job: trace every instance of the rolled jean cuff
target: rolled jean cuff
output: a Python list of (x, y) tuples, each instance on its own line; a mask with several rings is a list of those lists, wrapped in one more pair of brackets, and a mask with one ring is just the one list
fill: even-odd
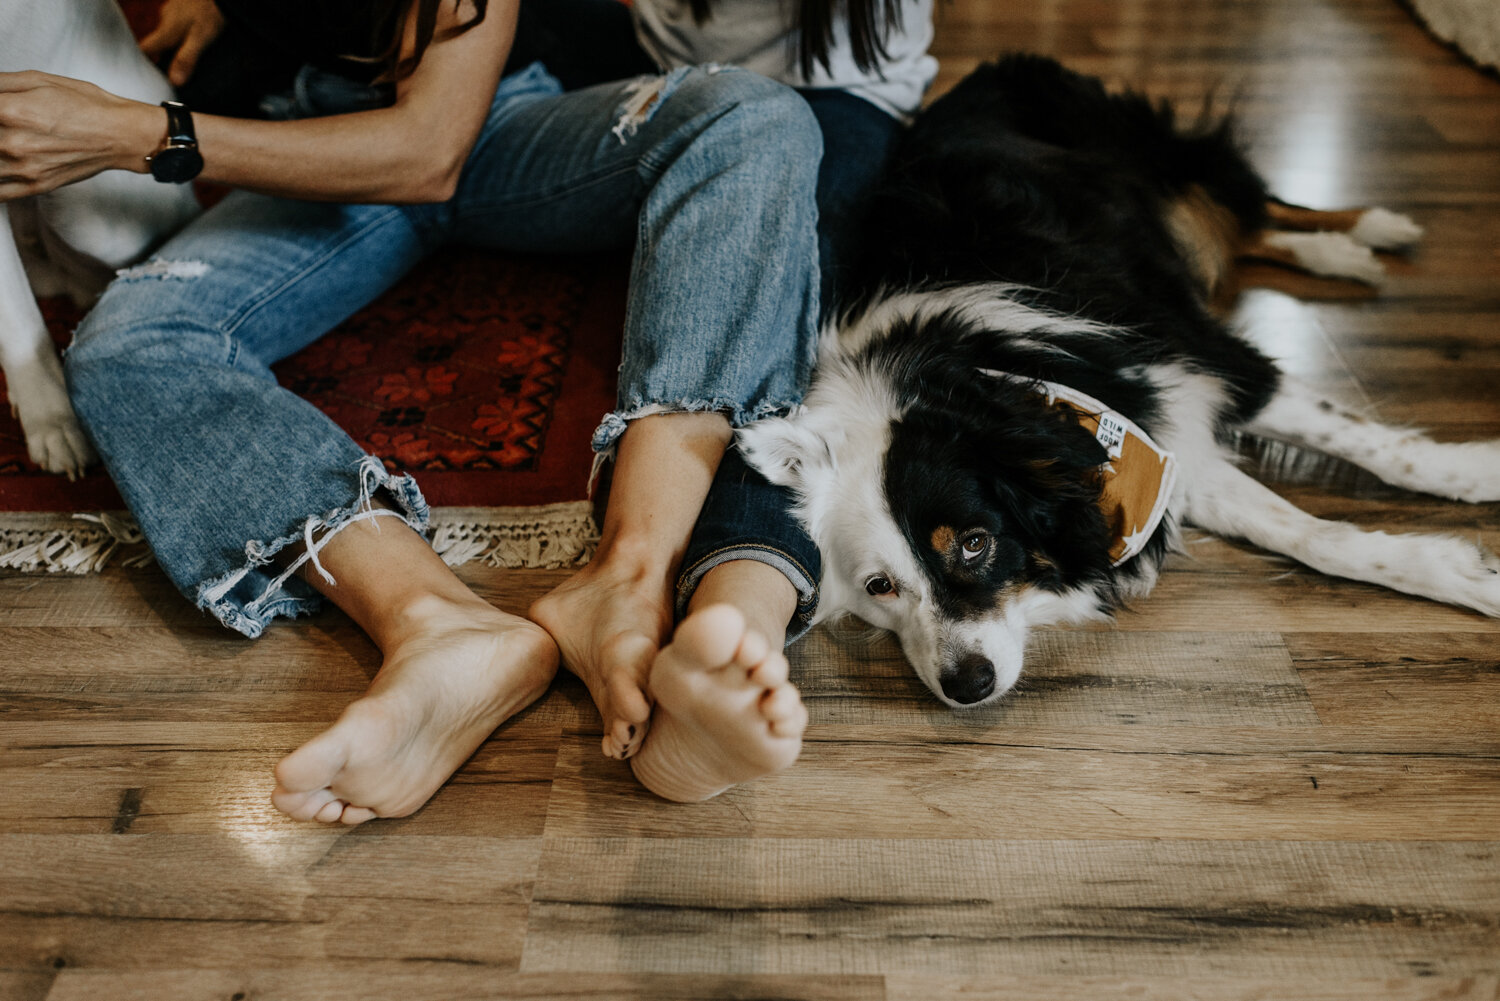
[[(425, 537), (431, 512), (413, 477), (388, 473), (379, 457), (367, 455), (358, 463), (359, 493), (349, 505), (303, 519), (296, 531), (268, 542), (253, 539), (245, 544), (245, 562), (237, 569), (199, 585), (195, 597), (196, 606), (213, 614), (222, 624), (250, 638), (257, 638), (276, 616), (293, 618), (319, 610), (325, 600), (313, 587), (294, 575), (307, 562), (329, 584), (338, 583), (319, 561), (318, 554), (336, 534), (355, 522), (394, 516)], [(303, 553), (278, 572), (272, 564), (274, 557), (288, 545), (304, 543)], [(398, 510), (373, 507), (372, 500), (375, 491), (382, 490), (396, 503)]]
[(800, 639), (812, 626), (819, 600), (817, 579), (799, 560), (783, 550), (763, 544), (741, 543), (719, 548), (705, 554), (681, 571), (676, 585), (675, 612), (679, 620), (686, 615), (689, 602), (705, 575), (714, 568), (734, 560), (754, 560), (768, 565), (780, 571), (794, 587), (798, 596), (797, 608), (787, 627), (786, 645)]

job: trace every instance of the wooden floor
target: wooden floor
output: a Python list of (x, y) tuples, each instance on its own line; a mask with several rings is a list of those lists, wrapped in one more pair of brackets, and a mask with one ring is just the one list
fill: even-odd
[[(638, 791), (623, 764), (600, 758), (597, 716), (571, 680), (494, 736), (418, 816), (338, 832), (283, 820), (268, 803), (270, 767), (362, 690), (378, 664), (375, 649), (339, 614), (277, 628), (252, 645), (208, 625), (151, 570), (88, 577), (0, 576), (0, 996), (9, 1001), (212, 999), (853, 999), (1009, 1001), (1500, 998), (1500, 622), (1361, 585), (1325, 579), (1243, 547), (1205, 538), (1171, 564), (1154, 596), (1110, 627), (1040, 634), (1022, 687), (996, 708), (955, 716), (932, 701), (887, 641), (818, 632), (794, 650), (795, 676), (811, 709), (809, 744), (794, 770), (698, 806), (670, 806)], [(1415, 214), (1428, 237), (1382, 292), (1260, 271), (1239, 312), (1248, 329), (1298, 373), (1396, 419), (1435, 427), (1444, 437), (1500, 436), (1500, 85), (1428, 38), (1392, 0), (955, 0), (940, 4), (944, 86), (1002, 46), (1054, 52), (1074, 66), (1184, 99), (1235, 94), (1256, 161), (1284, 197), (1324, 207), (1376, 202)], [(1446, 530), (1500, 545), (1500, 507), (1438, 503), (1316, 468), (1327, 484), (1283, 488), (1307, 508), (1374, 528)], [(469, 569), (463, 577), (502, 606), (519, 611), (557, 576)]]

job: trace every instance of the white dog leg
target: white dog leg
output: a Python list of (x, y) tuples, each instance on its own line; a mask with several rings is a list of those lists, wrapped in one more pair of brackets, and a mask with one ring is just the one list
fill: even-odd
[(1187, 521), (1214, 534), (1241, 538), (1268, 550), (1289, 556), (1323, 573), (1367, 582), (1500, 617), (1500, 559), (1481, 548), (1451, 536), (1368, 532), (1347, 523), (1318, 519), (1301, 510), (1225, 461), (1214, 461), (1189, 476)]
[(1317, 449), (1360, 466), (1391, 485), (1452, 499), (1474, 502), (1500, 501), (1500, 441), (1439, 443), (1418, 431), (1390, 427), (1357, 415), (1299, 383), (1287, 380), (1272, 401), (1252, 422), (1250, 431)]
[(13, 413), (20, 419), (31, 460), (46, 470), (76, 476), (96, 457), (77, 423), (66, 392), (62, 367), (34, 298), (11, 232), (8, 207), (0, 204), (0, 360)]

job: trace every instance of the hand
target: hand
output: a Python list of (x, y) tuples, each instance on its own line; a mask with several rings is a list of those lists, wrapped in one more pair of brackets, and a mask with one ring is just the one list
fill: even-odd
[(92, 176), (105, 169), (119, 168), (145, 172), (145, 158), (157, 149), (165, 130), (164, 112), (158, 107), (118, 97), (90, 83), (36, 71), (0, 74), (0, 202), (45, 192)]
[(139, 43), (142, 52), (157, 65), (167, 53), (176, 51), (167, 73), (168, 78), (174, 86), (183, 86), (191, 76), (204, 49), (217, 38), (224, 26), (224, 18), (213, 0), (165, 0), (157, 27)]

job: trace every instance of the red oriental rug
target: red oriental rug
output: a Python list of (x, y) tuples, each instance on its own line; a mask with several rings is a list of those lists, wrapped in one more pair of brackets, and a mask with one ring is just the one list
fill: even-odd
[[(452, 250), (431, 259), (379, 299), (315, 343), (273, 367), (281, 384), (313, 402), (391, 470), (413, 473), (434, 509), (434, 544), (451, 564), (478, 558), (502, 566), (567, 566), (586, 560), (595, 534), (586, 492), (592, 457), (588, 439), (601, 416), (613, 408), (626, 279), (624, 262), (614, 258), (537, 258)], [(147, 559), (112, 482), (98, 467), (76, 482), (42, 472), (29, 462), (19, 426), (4, 407), (0, 409), (0, 567), (85, 572), (122, 557), (128, 563)], [(44, 313), (60, 346), (82, 316), (68, 300), (45, 300)]]

